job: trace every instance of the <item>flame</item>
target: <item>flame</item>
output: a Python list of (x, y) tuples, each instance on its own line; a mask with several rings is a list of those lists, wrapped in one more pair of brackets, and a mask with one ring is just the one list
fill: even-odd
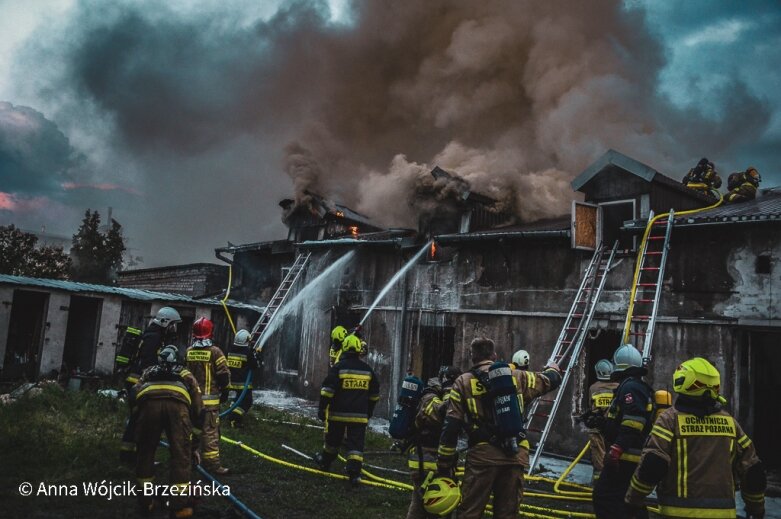
[(336, 211), (336, 216), (342, 218), (344, 217), (344, 212), (342, 211)]
[(430, 252), (430, 257), (433, 261), (434, 260), (436, 256), (436, 252), (437, 248), (436, 244), (433, 240), (431, 245)]
[(357, 237), (359, 232), (359, 228), (356, 226), (350, 226), (349, 229), (353, 237)]

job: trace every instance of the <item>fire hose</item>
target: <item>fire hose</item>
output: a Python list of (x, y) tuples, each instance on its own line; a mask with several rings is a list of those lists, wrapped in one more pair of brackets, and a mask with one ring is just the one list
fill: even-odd
[[(326, 472), (313, 468), (304, 466), (277, 458), (261, 452), (247, 445), (241, 441), (234, 440), (223, 435), (220, 438), (227, 443), (238, 447), (264, 460), (286, 467), (309, 473), (341, 480), (349, 480), (348, 476)], [(524, 516), (548, 519), (557, 519), (561, 517), (577, 517), (586, 519), (594, 518), (594, 514), (529, 505), (524, 503), (520, 505)], [(369, 486), (404, 491), (413, 491), (412, 485), (374, 475), (364, 469), (362, 473), (370, 479), (362, 479), (359, 483)], [(544, 493), (526, 492), (524, 496), (548, 499), (589, 501), (582, 498), (574, 499), (570, 497)], [(492, 508), (489, 504), (486, 510), (489, 514)], [(539, 514), (540, 511), (555, 515), (545, 515)]]

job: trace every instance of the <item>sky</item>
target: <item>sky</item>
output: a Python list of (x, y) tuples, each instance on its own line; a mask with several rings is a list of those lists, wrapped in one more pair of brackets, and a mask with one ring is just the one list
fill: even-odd
[(285, 238), (278, 200), (315, 191), (358, 209), (385, 226), (409, 226), (453, 192), (427, 175), (435, 164), (460, 174), (475, 190), (497, 197), (504, 208), (526, 221), (567, 213), (572, 192), (568, 182), (611, 147), (678, 178), (703, 155), (714, 161), (723, 177), (752, 165), (762, 173), (764, 187), (781, 184), (781, 18), (779, 2), (653, 1), (534, 2), (521, 0), (396, 2), (334, 0), (258, 1), (0, 0), (0, 223), (65, 235), (73, 235), (86, 208), (112, 211), (145, 267), (213, 260), (215, 246)]

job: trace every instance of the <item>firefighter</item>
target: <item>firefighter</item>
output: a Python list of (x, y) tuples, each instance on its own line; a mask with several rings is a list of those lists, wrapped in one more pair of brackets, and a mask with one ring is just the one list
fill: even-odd
[[(238, 398), (244, 388), (248, 373), (252, 373), (258, 366), (255, 357), (250, 351), (250, 343), (251, 335), (249, 331), (242, 329), (236, 333), (231, 350), (227, 357), (227, 362), (230, 372), (230, 382), (227, 388), (236, 392), (236, 398)], [(244, 416), (248, 412), (253, 403), (252, 384), (251, 376), (243, 399), (238, 406), (233, 409), (229, 417), (229, 422), (232, 427), (240, 427)]]
[(415, 419), (415, 430), (413, 444), (408, 456), (408, 465), (412, 482), (415, 489), (412, 494), (411, 502), (407, 514), (407, 519), (426, 519), (430, 516), (423, 507), (423, 491), (421, 487), (427, 473), (437, 471), (436, 459), (440, 436), (446, 413), (450, 390), (454, 382), (462, 373), (461, 369), (451, 366), (442, 366), (436, 378), (429, 379), (418, 407)]
[[(462, 488), (463, 499), (458, 510), (459, 519), (480, 518), (492, 492), (494, 496), (493, 513), (496, 519), (517, 517), (522, 494), (524, 466), (528, 466), (529, 444), (524, 435), (514, 438), (499, 438), (497, 421), (494, 417), (494, 403), (486, 384), (487, 374), (496, 357), (494, 342), (488, 338), (476, 338), (470, 345), (473, 367), (456, 380), (449, 394), (448, 408), (439, 444), (437, 462), (438, 474), (443, 477), (452, 476), (458, 460), (456, 449), (459, 433), (465, 429), (468, 436), (468, 446), (465, 471)], [(518, 419), (522, 423), (522, 406), (537, 397), (557, 388), (562, 381), (558, 366), (551, 364), (540, 373), (516, 370), (508, 370), (515, 386), (521, 407)]]
[[(170, 459), (170, 485), (179, 488), (178, 494), (185, 494), (190, 484), (192, 445), (193, 432), (198, 433), (202, 418), (202, 401), (199, 386), (192, 374), (180, 363), (177, 346), (169, 345), (162, 348), (158, 355), (158, 363), (145, 369), (131, 393), (137, 415), (135, 431), (138, 450), (136, 473), (140, 493), (139, 504), (143, 513), (147, 514), (153, 511), (157, 504), (152, 496), (144, 495), (143, 485), (154, 480), (155, 468), (155, 452), (164, 431), (169, 445)], [(171, 496), (170, 507), (170, 517), (179, 518), (191, 517), (194, 512), (183, 495)]]
[(219, 429), (220, 395), (230, 384), (230, 373), (224, 353), (212, 341), (213, 324), (211, 320), (201, 317), (193, 323), (193, 337), (195, 341), (187, 351), (187, 368), (193, 373), (200, 387), (205, 411), (200, 446), (201, 455), (205, 468), (219, 475), (224, 475), (230, 473), (228, 469), (221, 466), (219, 451), (220, 434)]
[(631, 516), (629, 507), (624, 502), (624, 496), (638, 462), (642, 446), (651, 429), (654, 412), (654, 402), (653, 389), (641, 379), (647, 372), (640, 353), (632, 344), (625, 344), (617, 349), (613, 358), (614, 369), (610, 378), (619, 384), (615, 390), (612, 402), (607, 411), (606, 419), (602, 431), (606, 445), (610, 445), (604, 458), (602, 470), (593, 490), (593, 505), (597, 518), (616, 519), (632, 517), (648, 518), (645, 508), (632, 511), (635, 515)]
[(706, 158), (702, 158), (695, 167), (690, 169), (688, 173), (683, 177), (682, 183), (690, 188), (708, 193), (713, 189), (717, 189), (721, 187), (722, 181), (715, 168), (715, 164)]
[(530, 359), (529, 353), (526, 350), (520, 349), (513, 354), (511, 368), (525, 371), (529, 369)]
[(590, 448), (593, 471), (592, 478), (592, 484), (598, 480), (602, 469), (605, 452), (605, 440), (598, 426), (599, 423), (604, 421), (604, 416), (613, 399), (614, 390), (618, 387), (618, 383), (610, 380), (613, 369), (612, 363), (606, 359), (600, 359), (595, 366), (595, 371), (598, 380), (590, 386), (589, 393), (591, 405), (590, 412), (591, 417), (586, 424), (589, 428)]
[(321, 470), (328, 471), (332, 462), (336, 458), (343, 439), (346, 447), (346, 470), (351, 485), (358, 486), (361, 472), (366, 429), (370, 417), (379, 398), (379, 382), (371, 367), (360, 359), (361, 339), (355, 335), (348, 335), (344, 340), (339, 361), (331, 367), (321, 387), (318, 418), (325, 422), (324, 441), (323, 452), (315, 455), (315, 460)]
[[(125, 382), (125, 388), (129, 395), (132, 387), (138, 382), (140, 374), (148, 367), (156, 364), (158, 351), (166, 344), (175, 342), (177, 329), (177, 324), (182, 321), (179, 313), (171, 307), (161, 307), (143, 333), (137, 328), (127, 327), (121, 346), (115, 358), (115, 362), (117, 371), (126, 375)], [(136, 454), (134, 423), (134, 416), (131, 412), (124, 431), (120, 448), (120, 461), (127, 463), (134, 463)]]
[(739, 483), (748, 518), (764, 518), (764, 497), (766, 477), (762, 462), (758, 458), (753, 443), (737, 422), (721, 405), (727, 402), (719, 394), (720, 372), (704, 358), (693, 358), (682, 363), (673, 374), (673, 389), (677, 395), (674, 406), (664, 411), (653, 426), (650, 437), (643, 450), (639, 465), (632, 476), (631, 485), (626, 495), (626, 502), (633, 507), (642, 507), (646, 496), (656, 487), (661, 516), (673, 518), (684, 517), (719, 518), (736, 517), (735, 487)]
[(340, 325), (334, 328), (331, 333), (331, 343), (329, 349), (329, 367), (330, 367), (337, 363), (342, 352), (342, 343), (344, 339), (348, 334), (347, 329)]
[(656, 405), (656, 409), (654, 417), (654, 423), (658, 418), (664, 411), (672, 406), (672, 396), (670, 392), (666, 390), (657, 390), (654, 394), (654, 400)]
[(761, 181), (761, 177), (758, 171), (753, 167), (749, 167), (745, 172), (733, 173), (728, 177), (728, 186), (729, 192), (724, 198), (725, 203), (736, 203), (749, 201), (755, 199), (758, 187)]

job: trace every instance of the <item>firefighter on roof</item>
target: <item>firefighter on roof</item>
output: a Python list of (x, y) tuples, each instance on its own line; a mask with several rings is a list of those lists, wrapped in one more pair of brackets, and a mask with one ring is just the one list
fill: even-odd
[[(202, 404), (200, 390), (194, 376), (179, 362), (177, 346), (169, 345), (160, 350), (158, 363), (145, 369), (131, 394), (137, 417), (135, 432), (138, 449), (136, 473), (140, 493), (139, 504), (144, 515), (152, 512), (157, 504), (152, 496), (143, 495), (143, 484), (154, 481), (155, 469), (155, 454), (163, 431), (169, 444), (170, 460), (170, 475), (169, 484), (182, 490), (187, 489), (190, 484), (192, 445), (193, 431), (197, 434), (202, 418)], [(171, 517), (176, 518), (192, 517), (193, 511), (184, 496), (172, 497), (170, 503)]]
[(315, 455), (315, 460), (321, 470), (328, 471), (332, 462), (336, 458), (343, 439), (346, 447), (346, 470), (352, 485), (357, 486), (360, 482), (365, 435), (369, 419), (379, 398), (379, 382), (371, 367), (360, 359), (361, 339), (355, 335), (349, 335), (344, 339), (340, 360), (332, 366), (321, 387), (318, 417), (325, 422), (324, 441), (323, 452)]
[[(228, 389), (235, 391), (237, 399), (244, 389), (244, 384), (247, 379), (247, 375), (257, 368), (257, 362), (254, 355), (250, 351), (250, 332), (246, 330), (242, 329), (236, 333), (232, 347), (227, 357), (227, 362), (230, 372), (230, 382)], [(240, 426), (244, 415), (248, 412), (252, 405), (253, 401), (252, 388), (252, 378), (250, 378), (246, 393), (240, 404), (233, 409), (229, 417), (229, 422), (232, 427), (236, 427)]]
[(648, 518), (647, 511), (643, 508), (631, 511), (624, 501), (625, 494), (640, 457), (641, 450), (647, 436), (651, 429), (654, 412), (654, 402), (653, 389), (641, 379), (648, 371), (643, 366), (641, 353), (631, 344), (625, 344), (617, 349), (613, 358), (614, 369), (610, 379), (620, 383), (615, 391), (613, 400), (607, 412), (605, 423), (602, 430), (608, 450), (604, 458), (602, 471), (593, 491), (593, 506), (598, 519), (616, 519), (633, 517)]
[(618, 387), (618, 383), (610, 380), (613, 369), (612, 363), (606, 359), (600, 359), (595, 366), (595, 371), (598, 380), (589, 387), (589, 395), (591, 404), (590, 413), (590, 418), (586, 420), (586, 425), (589, 429), (590, 446), (593, 471), (592, 482), (598, 481), (603, 465), (605, 450), (605, 441), (598, 425), (604, 421), (604, 416), (613, 401), (614, 390)]
[(731, 173), (728, 179), (728, 188), (729, 192), (725, 195), (724, 200), (727, 203), (736, 203), (749, 201), (755, 199), (758, 187), (761, 181), (761, 177), (758, 171), (753, 167), (749, 167), (745, 172)]
[(653, 426), (649, 440), (643, 449), (640, 463), (632, 477), (625, 501), (632, 507), (642, 507), (645, 497), (656, 487), (661, 516), (671, 518), (736, 518), (735, 487), (739, 483), (748, 518), (762, 518), (764, 514), (765, 473), (751, 440), (732, 416), (721, 407), (725, 400), (719, 396), (720, 374), (713, 365), (703, 358), (694, 358), (681, 364), (673, 375), (673, 389), (678, 394), (674, 406), (663, 412)]
[[(470, 345), (473, 367), (458, 378), (449, 394), (448, 408), (438, 450), (438, 475), (445, 477), (453, 474), (458, 458), (456, 447), (460, 431), (466, 430), (468, 437), (468, 447), (462, 492), (463, 499), (458, 510), (458, 519), (481, 518), (492, 491), (494, 496), (493, 513), (496, 519), (517, 518), (522, 492), (524, 466), (528, 466), (529, 446), (523, 427), (523, 407), (539, 396), (557, 388), (562, 381), (557, 365), (548, 366), (540, 373), (511, 369), (506, 363), (494, 362), (496, 358), (494, 342), (487, 338), (476, 338)], [(496, 410), (506, 411), (499, 415)]]
[(424, 519), (431, 517), (424, 509), (422, 484), (426, 474), (437, 470), (436, 459), (440, 436), (446, 413), (450, 390), (454, 382), (462, 373), (460, 369), (450, 366), (442, 366), (436, 378), (429, 379), (425, 390), (418, 406), (415, 418), (413, 445), (408, 454), (408, 465), (413, 485), (415, 489), (412, 494), (411, 502), (407, 514), (407, 519)]
[(225, 475), (230, 471), (220, 465), (219, 445), (220, 437), (219, 426), (220, 398), (221, 394), (230, 384), (230, 374), (224, 354), (212, 341), (213, 323), (208, 319), (201, 317), (193, 323), (193, 337), (195, 341), (187, 351), (187, 368), (193, 373), (200, 387), (205, 411), (200, 446), (202, 461), (205, 468), (219, 475)]
[(713, 189), (717, 189), (721, 186), (722, 181), (715, 168), (715, 164), (706, 158), (702, 158), (695, 167), (690, 169), (688, 173), (683, 177), (682, 183), (690, 188), (708, 193)]
[[(175, 342), (177, 330), (177, 323), (181, 322), (181, 317), (175, 309), (162, 306), (143, 333), (137, 328), (127, 327), (121, 346), (115, 358), (116, 371), (125, 375), (125, 387), (129, 394), (132, 387), (138, 382), (140, 374), (147, 368), (158, 363), (157, 353), (165, 344)], [(132, 411), (126, 425), (120, 448), (120, 460), (127, 463), (134, 463), (136, 454), (135, 433), (135, 422)]]

